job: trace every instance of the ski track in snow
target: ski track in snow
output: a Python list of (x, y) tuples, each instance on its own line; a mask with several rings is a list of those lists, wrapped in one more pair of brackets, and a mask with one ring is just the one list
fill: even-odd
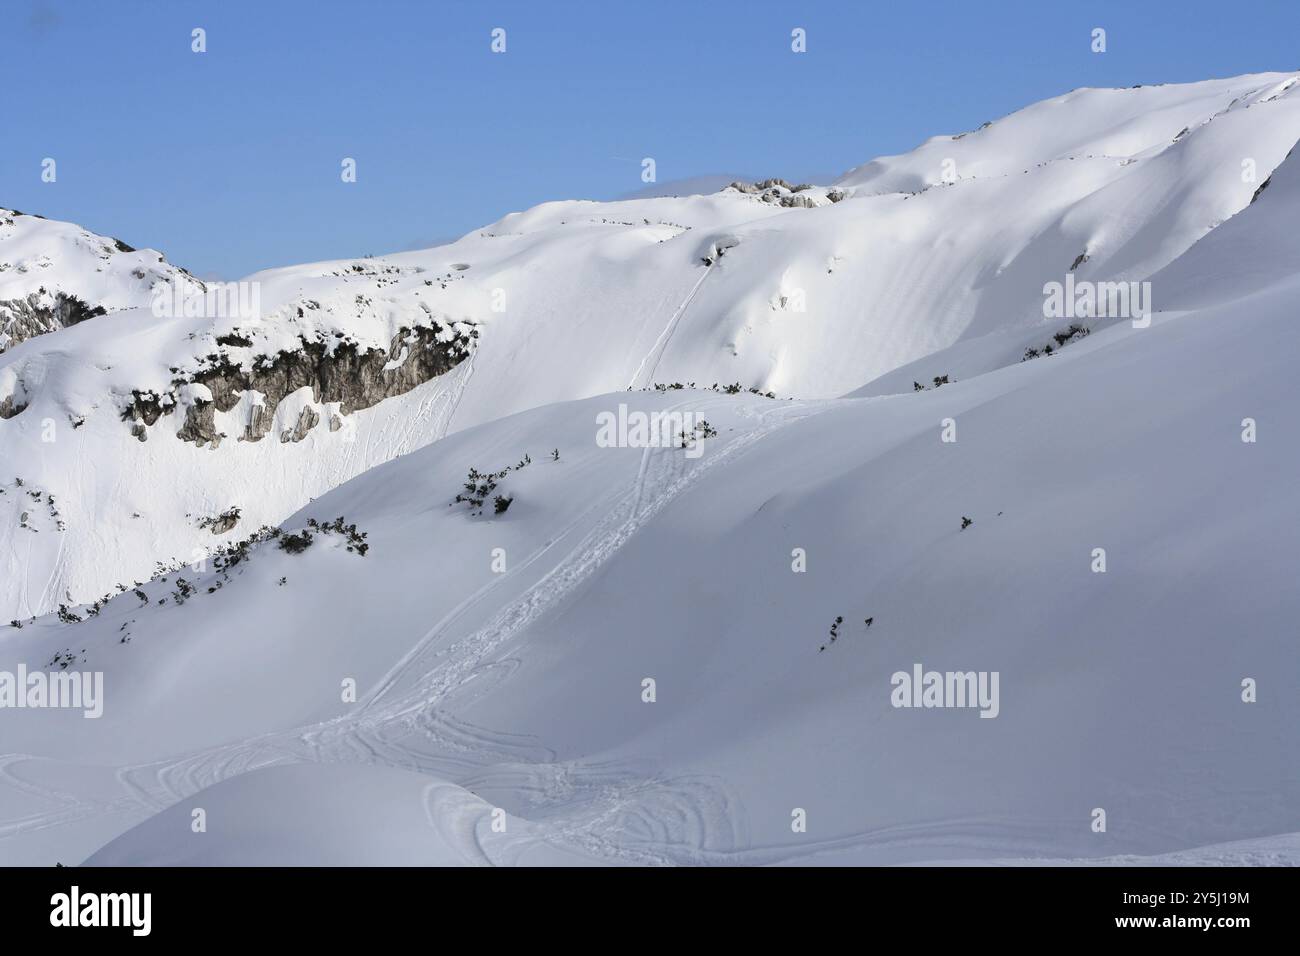
[[(775, 218), (738, 195), (661, 201), (663, 211), (691, 222), (680, 230), (734, 228), (761, 254), (740, 256), (709, 285), (716, 315), (687, 314), (716, 265), (644, 259), (595, 246), (543, 241), (573, 217), (573, 206), (543, 207), (466, 239), (460, 249), (407, 260), (442, 269), (444, 255), (464, 256), (485, 283), (507, 274), (557, 318), (497, 327), (481, 369), (495, 382), (518, 386), (520, 408), (555, 397), (547, 382), (559, 353), (536, 347), (601, 289), (600, 308), (621, 321), (590, 360), (623, 370), (660, 322), (664, 324), (636, 367), (627, 388), (647, 387), (675, 353), (708, 356), (728, 309), (745, 307), (786, 263), (781, 282), (817, 284), (834, 303), (869, 302), (879, 318), (841, 307), (810, 342), (802, 327), (770, 328), (757, 338), (758, 354), (791, 358), (791, 391), (830, 396), (952, 350), (963, 380), (1015, 362), (1031, 330), (1014, 317), (1037, 306), (1041, 279), (1057, 277), (1080, 248), (1093, 257), (1081, 274), (1163, 278), (1215, 265), (1208, 279), (1232, 278), (1213, 236), (1251, 238), (1246, 228), (1288, 189), (1284, 161), (1300, 127), (1297, 78), (1125, 91), (1077, 91), (1048, 108), (1022, 110), (996, 122), (992, 132), (931, 140), (908, 155), (876, 159), (841, 178), (855, 201)], [(699, 461), (667, 449), (644, 449), (632, 481), (594, 493), (600, 499), (523, 559), (432, 621), (417, 622), (413, 642), (345, 715), (129, 766), (70, 765), (32, 754), (0, 754), (0, 841), (76, 826), (104, 835), (143, 820), (214, 784), (260, 768), (314, 762), (400, 767), (436, 777), (421, 792), (428, 823), (470, 864), (527, 862), (537, 846), (564, 848), (598, 861), (640, 864), (834, 862), (861, 850), (897, 858), (1040, 858), (1055, 855), (1061, 820), (985, 817), (933, 819), (781, 845), (751, 843), (744, 808), (719, 778), (585, 755), (569, 760), (537, 738), (476, 725), (460, 716), (469, 702), (510, 689), (534, 625), (561, 610), (650, 521), (705, 474), (801, 416), (817, 414), (832, 403), (756, 403), (746, 398), (736, 409), (749, 425), (708, 441)], [(28, 533), (25, 568), (13, 570), (22, 608), (50, 608), (69, 587), (90, 589), (97, 578), (79, 556), (113, 554), (114, 518), (142, 506), (128, 471), (77, 447), (73, 460), (38, 450), (43, 491), (54, 485), (82, 539), (53, 543)], [(410, 408), (359, 410), (338, 453), (315, 456), (311, 473), (282, 462), (267, 469), (303, 499), (450, 432), (458, 415), (480, 416), (494, 398), (483, 377), (471, 392), (477, 344), (462, 366), (416, 393)], [(91, 340), (94, 324), (25, 347), (24, 373), (44, 383), (48, 360), (67, 371), (82, 352), (116, 356), (86, 378), (113, 395), (162, 357), (191, 352), (137, 338)], [(1240, 153), (1243, 142), (1276, 173), (1264, 202), (1212, 172)], [(992, 170), (942, 190), (932, 179), (936, 150), (961, 152), (963, 164)], [(482, 794), (492, 793), (515, 817), (508, 835), (492, 833)], [(328, 316), (308, 322), (336, 332), (345, 296), (335, 284), (324, 288)], [(155, 538), (149, 557), (167, 552), (165, 515), (147, 514), (140, 531)], [(600, 279), (565, 289), (551, 277), (568, 271), (572, 255)], [(490, 248), (504, 235), (540, 237), (535, 249), (502, 256)], [(810, 254), (824, 240), (836, 261), (867, 262), (871, 268), (825, 269)], [(1119, 99), (1148, 102), (1153, 119), (1112, 117)], [(267, 280), (285, 286), (328, 274), (320, 263)], [(478, 310), (477, 298), (455, 288), (445, 297), (447, 312)], [(1028, 197), (1016, 229), (1007, 232), (1005, 209), (1015, 191)], [(384, 323), (362, 324), (365, 340), (387, 345)], [(1175, 160), (1187, 192), (1163, 189)], [(43, 403), (54, 415), (70, 391), (60, 386)], [(53, 558), (48, 573), (30, 571), (34, 551)], [(1076, 142), (1098, 142), (1101, 153), (1077, 156)], [(717, 408), (728, 400), (697, 396), (695, 408)], [(1279, 254), (1276, 275), (1292, 275), (1294, 262)], [(96, 503), (101, 514), (71, 506), (78, 499)], [(1235, 94), (1225, 107), (1204, 90)], [(1198, 214), (1172, 223), (1179, 204)], [(1291, 231), (1257, 233), (1275, 243)], [(1195, 242), (1212, 237), (1198, 261)], [(107, 495), (90, 495), (103, 479)]]
[[(634, 373), (627, 387), (631, 389), (650, 386), (654, 380), (654, 375), (670, 340), (681, 319), (698, 293), (704, 282), (711, 273), (717, 260), (707, 265), (703, 273), (671, 316), (666, 326), (650, 349), (642, 359)], [(653, 355), (654, 361), (646, 380), (637, 385), (642, 372)]]
[[(434, 783), (426, 793), (430, 818), (470, 862), (509, 863), (540, 842), (571, 849), (602, 861), (658, 865), (734, 861), (746, 842), (744, 815), (718, 780), (701, 776), (663, 777), (634, 767), (555, 760), (555, 754), (531, 737), (493, 731), (458, 720), (442, 706), (469, 684), (477, 693), (507, 681), (518, 665), (514, 658), (495, 656), (535, 621), (555, 607), (610, 559), (637, 531), (706, 473), (790, 422), (827, 409), (831, 402), (738, 409), (754, 426), (737, 436), (705, 448), (704, 456), (692, 462), (676, 449), (646, 448), (631, 487), (592, 506), (514, 569), (516, 575), (574, 536), (595, 514), (605, 514), (555, 566), (477, 629), (457, 639), (454, 627), (513, 575), (501, 576), (469, 596), (430, 628), (349, 714), (314, 725), (264, 735), (149, 764), (117, 768), (115, 776), (122, 795), (110, 800), (88, 799), (26, 781), (12, 767), (27, 757), (13, 754), (0, 762), (0, 784), (56, 804), (54, 809), (0, 823), (0, 838), (67, 824), (110, 812), (141, 820), (222, 780), (259, 768), (309, 761), (381, 764), (456, 778), (468, 786), (504, 787), (526, 805), (525, 819), (542, 821), (522, 836), (481, 842), (482, 804), (470, 805)], [(726, 404), (726, 399), (701, 402), (697, 399), (671, 406), (674, 411), (692, 403), (701, 410)]]

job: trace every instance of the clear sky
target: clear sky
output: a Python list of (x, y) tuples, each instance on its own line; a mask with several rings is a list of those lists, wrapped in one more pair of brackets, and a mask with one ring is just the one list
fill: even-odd
[[(1037, 100), (1081, 86), (1127, 86), (1300, 68), (1300, 0), (1126, 0), (1103, 2), (1052, 0), (599, 0), (313, 0), (0, 0), (4, 104), (0, 156), (0, 205), (72, 221), (164, 254), (202, 276), (233, 278), (264, 267), (430, 246), (547, 199), (615, 197), (641, 188), (641, 158), (655, 157), (659, 182), (717, 173), (804, 178), (840, 172), (878, 155), (906, 151), (931, 135), (965, 131)], [(492, 53), (490, 33), (497, 26), (506, 30), (506, 53)], [(807, 30), (807, 53), (791, 52), (791, 29)], [(207, 30), (207, 53), (190, 52), (193, 28)], [(1104, 55), (1089, 49), (1094, 26), (1108, 31)], [(357, 161), (357, 183), (340, 181), (345, 156)], [(41, 182), (41, 162), (57, 161), (57, 182)]]

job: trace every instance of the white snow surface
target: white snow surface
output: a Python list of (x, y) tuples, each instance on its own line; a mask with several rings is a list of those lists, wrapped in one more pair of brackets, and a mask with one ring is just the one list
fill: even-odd
[[(1, 473), (6, 605), (26, 626), (0, 630), (0, 672), (49, 667), (61, 653), (105, 677), (102, 718), (71, 710), (6, 710), (0, 771), (0, 863), (399, 864), (1295, 863), (1300, 820), (1297, 492), (1295, 257), (1297, 103), (1292, 75), (1267, 74), (1181, 86), (1077, 92), (1028, 108), (981, 131), (859, 167), (837, 184), (853, 195), (816, 209), (782, 209), (733, 191), (683, 199), (546, 204), (436, 250), (356, 263), (399, 270), (391, 284), (336, 262), (259, 274), (272, 315), (250, 328), (263, 353), (317, 328), (384, 346), (415, 311), (482, 329), (475, 354), (447, 375), (352, 416), (352, 439), (318, 426), (302, 443), (225, 443), (214, 451), (176, 440), (166, 415), (139, 444), (114, 407), (124, 388), (159, 387), (225, 330), (127, 313), (42, 336), (0, 356), (0, 389), (22, 383), (30, 407), (0, 424), (6, 464), (29, 477), (22, 489)], [(282, 518), (286, 532), (342, 516), (368, 535), (365, 557), (329, 533), (295, 556), (265, 541), (229, 573), (169, 571), (75, 625), (45, 614), (67, 590), (91, 598), (212, 536), (181, 517), (239, 504), (249, 515), (223, 541)], [(1152, 278), (1157, 311), (1149, 328), (1106, 321), (1051, 356), (1020, 363), (1021, 353), (1067, 324), (1042, 318), (1042, 289), (1086, 250), (1079, 279)], [(940, 671), (998, 671), (999, 712), (892, 707), (891, 675), (918, 665)], [(718, 430), (697, 459), (678, 448), (599, 447), (596, 419), (623, 403), (636, 412), (694, 412)], [(532, 463), (500, 479), (510, 509), (474, 516), (454, 500), (470, 467), (495, 472), (528, 454)], [(742, 382), (780, 396), (642, 388), (669, 381)], [(86, 421), (41, 444), (39, 421), (59, 411)], [(30, 490), (53, 491), (69, 530), (60, 534)], [(1240, 157), (1256, 158), (1260, 180), (1242, 182)], [(952, 374), (951, 383), (914, 393), (927, 374)], [(936, 186), (948, 154), (962, 178)], [(1242, 702), (1243, 679), (1258, 681), (1258, 701)], [(1094, 548), (1106, 548), (1107, 573), (1093, 573)], [(1093, 809), (1106, 809), (1107, 832), (1092, 832)], [(1257, 422), (1258, 441), (1240, 440), (1245, 418)], [(807, 313), (780, 308), (802, 289)], [(178, 574), (197, 590), (178, 605)], [(301, 297), (323, 306), (296, 317)]]
[[(256, 274), (262, 308), (259, 319), (157, 318), (143, 306), (37, 338), (0, 355), (0, 402), (11, 396), (27, 409), (0, 425), (0, 482), (24, 481), (63, 502), (65, 532), (21, 530), (18, 512), (0, 500), (0, 621), (96, 600), (117, 584), (143, 580), (158, 563), (183, 561), (262, 524), (276, 523), (313, 498), (374, 466), (466, 427), (539, 405), (661, 382), (732, 383), (802, 399), (838, 396), (872, 381), (879, 395), (943, 373), (962, 377), (1012, 362), (1060, 326), (1042, 315), (1044, 282), (1061, 281), (1079, 256), (1078, 279), (1147, 279), (1243, 208), (1300, 136), (1300, 99), (1293, 74), (1259, 74), (1223, 80), (1125, 90), (1080, 90), (1024, 109), (969, 135), (932, 139), (910, 154), (875, 161), (848, 174), (839, 185), (850, 197), (810, 208), (782, 208), (729, 188), (713, 195), (609, 202), (553, 202), (513, 215), (450, 244), (419, 252), (276, 269)], [(474, 358), (411, 392), (350, 416), (347, 427), (331, 433), (327, 409), (315, 404), (321, 421), (302, 443), (279, 444), (274, 437), (295, 422), (283, 408), (268, 440), (236, 442), (253, 402), (248, 400), (218, 424), (233, 437), (214, 450), (173, 439), (183, 414), (165, 416), (140, 445), (119, 416), (133, 389), (162, 391), (217, 353), (243, 365), (315, 338), (386, 349), (401, 326), (434, 325), (480, 331)], [(196, 522), (234, 506), (244, 513), (239, 529), (217, 541)], [(216, 338), (237, 331), (254, 342), (249, 348), (217, 346)], [(1154, 287), (1155, 307), (1184, 286), (1172, 281)], [(1257, 180), (1244, 181), (1242, 157), (1257, 166)], [(951, 158), (957, 180), (943, 184), (944, 160)], [(69, 285), (83, 284), (87, 267), (77, 266)], [(76, 226), (43, 224), (63, 234)]]
[(201, 282), (166, 261), (162, 254), (152, 249), (133, 250), (113, 238), (94, 234), (76, 225), (0, 208), (0, 352), (11, 346), (11, 329), (6, 325), (4, 303), (36, 295), (38, 303), (47, 308), (57, 293), (75, 296), (91, 308), (100, 307), (109, 315), (122, 310), (150, 306), (155, 282), (177, 282), (187, 288), (200, 288)]

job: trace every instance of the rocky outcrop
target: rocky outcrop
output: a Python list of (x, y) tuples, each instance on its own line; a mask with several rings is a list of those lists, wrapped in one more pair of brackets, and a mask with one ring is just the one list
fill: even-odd
[(0, 399), (0, 419), (9, 419), (17, 415), (27, 407), (26, 403), (19, 400), (15, 400), (14, 396), (10, 395)]
[[(178, 395), (187, 387), (204, 386), (212, 400), (197, 399), (185, 405), (187, 418), (176, 434), (184, 440), (214, 447), (226, 436), (215, 427), (215, 412), (229, 413), (248, 392), (260, 393), (251, 409), (240, 440), (259, 441), (271, 430), (276, 410), (283, 399), (303, 388), (310, 388), (314, 404), (338, 403), (341, 416), (404, 393), (448, 371), (469, 356), (476, 330), (464, 333), (440, 326), (401, 329), (386, 349), (361, 347), (348, 339), (299, 339), (302, 347), (270, 357), (262, 356), (245, 365), (233, 362), (225, 352), (214, 356), (209, 364), (185, 378), (175, 379), (172, 390), (162, 395), (146, 390), (134, 391), (121, 417), (134, 424), (133, 433), (143, 441), (148, 427), (180, 406)], [(321, 419), (314, 407), (303, 408), (294, 427), (282, 433), (281, 441), (300, 441)], [(331, 417), (330, 430), (341, 428)]]
[(187, 408), (185, 419), (176, 436), (184, 441), (192, 441), (200, 447), (208, 444), (214, 449), (218, 447), (226, 435), (217, 429), (215, 421), (216, 402), (196, 398)]
[(828, 202), (835, 203), (846, 197), (844, 191), (838, 189), (822, 190), (807, 184), (793, 185), (780, 178), (772, 178), (754, 183), (739, 181), (732, 182), (727, 188), (753, 196), (766, 203), (787, 208), (815, 208)]
[(35, 336), (77, 324), (88, 319), (104, 315), (107, 311), (101, 306), (91, 306), (77, 296), (61, 292), (51, 293), (42, 288), (22, 298), (0, 300), (0, 353)]
[(203, 518), (199, 522), (199, 527), (208, 530), (214, 535), (222, 535), (233, 529), (238, 523), (242, 515), (240, 507), (232, 507), (217, 515)]
[(282, 443), (302, 441), (310, 430), (318, 424), (320, 419), (319, 415), (310, 404), (302, 408), (294, 428), (283, 430), (280, 439)]

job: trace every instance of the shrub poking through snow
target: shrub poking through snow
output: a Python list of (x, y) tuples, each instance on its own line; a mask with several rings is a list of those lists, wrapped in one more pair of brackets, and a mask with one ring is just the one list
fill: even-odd
[(309, 548), (313, 542), (313, 538), (310, 532), (306, 529), (296, 534), (282, 534), (279, 539), (279, 548), (291, 554), (300, 554)]
[[(252, 557), (254, 546), (269, 541), (276, 541), (280, 549), (292, 554), (300, 554), (311, 546), (316, 535), (342, 535), (347, 551), (363, 556), (368, 552), (367, 532), (360, 532), (355, 524), (348, 524), (341, 516), (330, 522), (321, 522), (309, 518), (308, 526), (298, 533), (287, 533), (278, 527), (264, 526), (241, 541), (219, 547), (212, 555), (214, 574), (211, 585), (203, 588), (177, 575), (171, 594), (153, 601), (144, 589), (145, 585), (137, 580), (133, 590), (122, 584), (116, 586), (119, 594), (132, 593), (140, 602), (140, 607), (165, 605), (171, 602), (179, 606), (201, 593), (213, 594), (231, 580), (231, 572)], [(186, 562), (177, 562), (170, 566), (157, 562), (155, 572), (157, 584), (169, 584), (168, 575), (186, 566)], [(96, 617), (115, 596), (111, 591), (86, 609), (86, 617)], [(60, 605), (57, 618), (64, 623), (79, 623), (84, 619), (66, 605)], [(281, 577), (278, 583), (284, 585), (288, 578)], [(129, 643), (129, 635), (120, 642)]]
[(199, 527), (210, 531), (215, 535), (223, 534), (235, 527), (241, 516), (241, 509), (235, 505), (215, 516), (204, 517), (199, 522)]
[(943, 385), (951, 383), (949, 373), (941, 376), (935, 376), (932, 381), (932, 386), (926, 386), (916, 381), (913, 382), (913, 388), (914, 392), (918, 392), (928, 390), (932, 388), (937, 389)]
[(463, 492), (455, 496), (454, 503), (467, 503), (475, 514), (480, 514), (484, 501), (495, 491), (498, 482), (508, 474), (511, 469), (508, 465), (502, 471), (485, 473), (479, 471), (475, 466), (469, 469)]
[(323, 534), (340, 534), (346, 538), (346, 550), (364, 557), (370, 547), (366, 542), (367, 532), (358, 532), (356, 524), (345, 524), (345, 520), (341, 515), (332, 522), (322, 523), (318, 522), (314, 519), (309, 519), (308, 527)]
[[(60, 652), (56, 652), (46, 666), (49, 667), (57, 666), (61, 669), (65, 670), (71, 665), (77, 662), (77, 655), (68, 649), (66, 649)], [(84, 663), (84, 648), (82, 651), (83, 656), (82, 659)]]
[(177, 605), (181, 605), (193, 595), (195, 591), (195, 587), (183, 578), (177, 576), (176, 583), (176, 589), (172, 594), (173, 600)]
[[(527, 454), (514, 466), (507, 466), (496, 472), (481, 472), (475, 467), (470, 468), (462, 492), (457, 495), (451, 504), (464, 503), (469, 505), (471, 516), (481, 516), (484, 503), (491, 497), (494, 502), (494, 513), (499, 514), (505, 511), (513, 500), (513, 496), (494, 495), (499, 483), (511, 472), (521, 470), (531, 464), (531, 456)], [(558, 448), (552, 455), (553, 460), (559, 461)]]
[(716, 437), (719, 432), (707, 420), (701, 419), (690, 434), (684, 431), (679, 434), (679, 447), (684, 448), (692, 447), (700, 440)]
[(1055, 350), (1050, 342), (1039, 348), (1027, 348), (1021, 361), (1027, 361), (1042, 356), (1050, 356), (1057, 350), (1090, 334), (1090, 329), (1078, 323), (1073, 323), (1065, 329), (1054, 334), (1052, 338), (1056, 345)]
[[(843, 617), (838, 615), (830, 628), (829, 632), (830, 638), (830, 643), (834, 643), (837, 639), (839, 626), (843, 623)], [(819, 652), (824, 651), (828, 645), (824, 644), (819, 647)]]
[(729, 395), (735, 395), (744, 392), (771, 399), (776, 399), (776, 394), (770, 391), (763, 391), (756, 386), (744, 387), (739, 382), (720, 386), (716, 382), (708, 386), (699, 386), (694, 382), (687, 383), (675, 382), (671, 383), (657, 383), (641, 390), (661, 392), (688, 389), (696, 389), (709, 390)]

